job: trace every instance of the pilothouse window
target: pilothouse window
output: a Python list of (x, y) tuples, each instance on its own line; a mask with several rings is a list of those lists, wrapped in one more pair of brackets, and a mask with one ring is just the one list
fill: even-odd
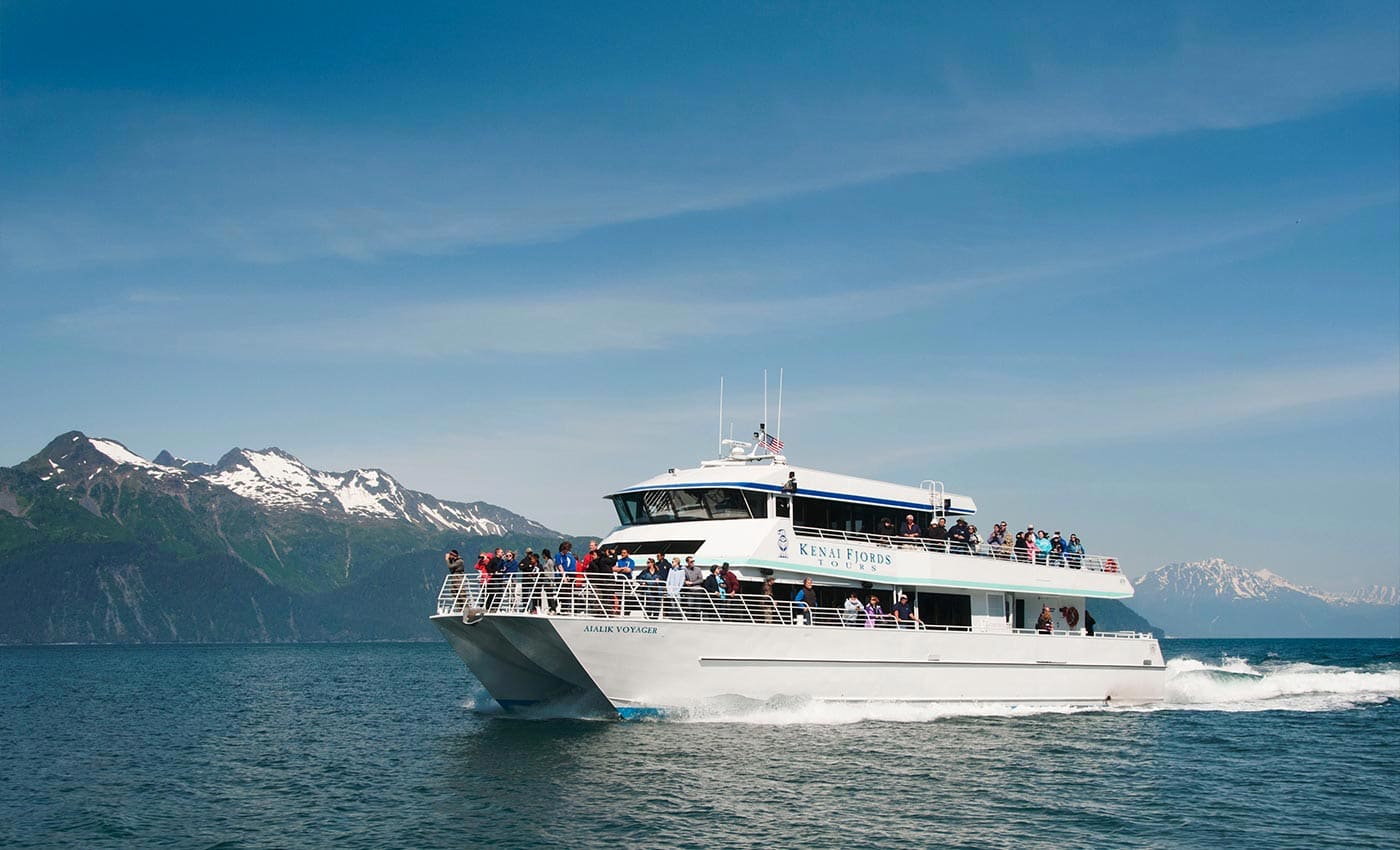
[(766, 516), (766, 501), (764, 497), (734, 488), (686, 488), (682, 489), (662, 489), (620, 494), (611, 497), (621, 524), (625, 526), (658, 523), (700, 520), (743, 519)]

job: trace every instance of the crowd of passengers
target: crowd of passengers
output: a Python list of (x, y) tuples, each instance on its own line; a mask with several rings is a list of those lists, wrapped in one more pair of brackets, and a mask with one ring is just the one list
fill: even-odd
[[(644, 613), (651, 618), (679, 616), (689, 619), (721, 619), (734, 607), (741, 588), (739, 577), (726, 562), (703, 569), (692, 556), (670, 559), (663, 553), (647, 558), (640, 568), (628, 548), (601, 547), (593, 540), (582, 559), (574, 556), (572, 542), (563, 541), (555, 554), (546, 549), (537, 554), (530, 547), (518, 558), (515, 551), (499, 547), (492, 552), (480, 552), (475, 565), (480, 587), (472, 592), (476, 604), (489, 609), (499, 607), (550, 613), (602, 613), (610, 605), (613, 616), (627, 611), (621, 583), (605, 586), (602, 597), (584, 582), (589, 575), (636, 582)], [(887, 613), (874, 593), (864, 605), (853, 589), (839, 612), (842, 626), (914, 628), (921, 624), (917, 610), (903, 591)], [(811, 578), (806, 578), (790, 600), (792, 613), (811, 626), (818, 600)], [(445, 555), (449, 575), (465, 576), (468, 567), (455, 548)], [(776, 622), (778, 606), (772, 603), (760, 605), (753, 616), (761, 621)], [(774, 600), (775, 580), (771, 575), (763, 580), (761, 595)], [(1082, 546), (1077, 553), (1060, 550), (1062, 558), (1083, 555)], [(997, 532), (1005, 533), (1005, 522), (997, 524)], [(1033, 526), (1024, 535), (1029, 540)], [(956, 539), (948, 535), (934, 539)]]
[(950, 528), (944, 516), (923, 528), (910, 513), (898, 527), (888, 516), (882, 519), (876, 529), (875, 534), (893, 538), (916, 538), (940, 544), (934, 548), (946, 548), (949, 552), (981, 555), (1051, 566), (1081, 568), (1086, 550), (1077, 535), (1072, 533), (1066, 538), (1057, 530), (1052, 533), (1028, 525), (1025, 531), (1009, 532), (1007, 521), (998, 522), (985, 540), (980, 536), (977, 526), (969, 524), (965, 518), (959, 518)]
[[(475, 566), (479, 581), (476, 604), (487, 608), (504, 607), (538, 613), (543, 609), (551, 613), (594, 613), (610, 604), (613, 615), (625, 613), (627, 606), (619, 585), (604, 586), (602, 596), (585, 588), (585, 577), (594, 576), (636, 581), (644, 613), (651, 618), (678, 616), (688, 619), (720, 619), (738, 611), (736, 598), (741, 592), (740, 579), (727, 562), (711, 566), (708, 571), (696, 564), (693, 555), (669, 560), (663, 552), (648, 558), (640, 569), (627, 548), (599, 547), (595, 540), (581, 560), (572, 553), (572, 543), (564, 541), (555, 555), (546, 549), (536, 555), (529, 547), (520, 558), (513, 550), (501, 548), (479, 554)], [(874, 593), (864, 605), (854, 589), (838, 614), (842, 625), (913, 628), (922, 621), (904, 592), (887, 614)], [(812, 624), (818, 598), (811, 579), (807, 578), (791, 598), (793, 616)], [(778, 622), (778, 605), (762, 603), (749, 613), (754, 619), (765, 622)], [(465, 576), (467, 568), (457, 549), (445, 554), (449, 574)], [(760, 594), (774, 600), (775, 578), (765, 577)]]

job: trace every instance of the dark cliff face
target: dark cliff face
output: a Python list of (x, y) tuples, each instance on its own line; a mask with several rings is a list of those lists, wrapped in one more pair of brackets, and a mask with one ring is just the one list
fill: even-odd
[[(447, 502), (400, 488), (387, 473), (376, 471), (356, 494), (393, 491), (400, 514), (370, 505), (378, 513), (356, 514), (336, 504), (265, 504), (209, 479), (217, 467), (189, 463), (163, 451), (157, 464), (131, 455), (118, 443), (69, 431), (22, 464), (0, 470), (0, 643), (69, 642), (268, 641), (428, 638), (432, 635), (427, 621), (442, 574), (441, 552), (451, 547), (469, 552), (501, 545), (557, 548), (561, 535), (504, 509)], [(410, 512), (424, 505), (463, 527), (448, 528), (424, 522)], [(329, 474), (310, 471), (333, 485), (363, 472)], [(230, 464), (252, 464), (241, 452)], [(278, 451), (280, 459), (301, 466), (291, 455)]]

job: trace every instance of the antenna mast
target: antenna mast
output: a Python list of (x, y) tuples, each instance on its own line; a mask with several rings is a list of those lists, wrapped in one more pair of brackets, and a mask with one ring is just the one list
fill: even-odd
[(775, 432), (775, 437), (781, 442), (782, 406), (783, 370), (780, 366), (779, 375), (779, 388), (778, 397), (777, 420), (777, 428)]
[(722, 457), (724, 454), (724, 445), (723, 447), (724, 435), (723, 406), (724, 390), (724, 379), (721, 375), (720, 384), (719, 417), (718, 450), (718, 456)]

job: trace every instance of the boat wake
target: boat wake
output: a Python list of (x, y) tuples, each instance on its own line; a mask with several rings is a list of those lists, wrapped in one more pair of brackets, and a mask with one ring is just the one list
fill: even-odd
[(1285, 662), (1267, 661), (1252, 665), (1243, 658), (1225, 656), (1215, 663), (1185, 657), (1173, 659), (1167, 663), (1166, 702), (1155, 706), (1141, 707), (1137, 710), (1203, 710), (1237, 712), (1268, 711), (1337, 711), (1373, 705), (1400, 698), (1400, 664), (1381, 664), (1359, 669), (1319, 665), (1303, 662)]
[(944, 703), (838, 702), (782, 697), (766, 701), (729, 697), (667, 711), (660, 716), (644, 718), (660, 722), (741, 723), (760, 725), (840, 725), (871, 721), (903, 723), (919, 723), (959, 717), (1001, 717), (1095, 712), (1130, 713), (1169, 711), (1257, 712), (1270, 711), (1322, 712), (1354, 709), (1400, 699), (1400, 664), (1386, 664), (1364, 669), (1332, 667), (1303, 663), (1266, 662), (1253, 666), (1243, 658), (1226, 657), (1214, 663), (1188, 658), (1171, 659), (1167, 666), (1166, 700), (1152, 705), (1116, 706), (1106, 703), (1055, 705), (1004, 703)]

